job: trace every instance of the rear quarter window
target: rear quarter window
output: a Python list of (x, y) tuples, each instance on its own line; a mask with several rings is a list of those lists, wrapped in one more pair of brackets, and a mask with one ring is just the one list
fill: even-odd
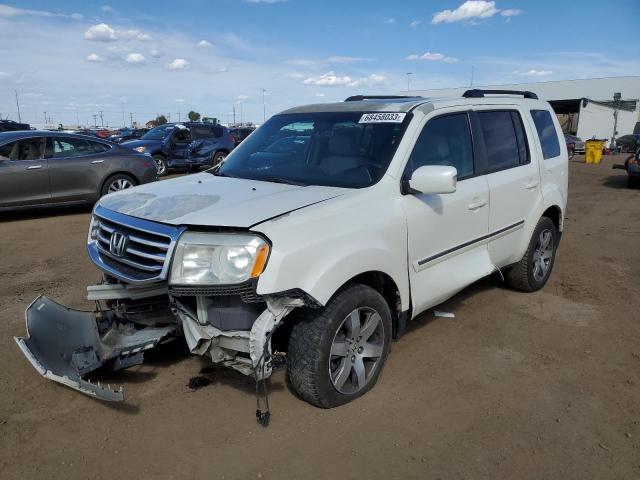
[(554, 124), (550, 112), (546, 110), (531, 110), (531, 114), (539, 137), (544, 159), (554, 158), (560, 155), (560, 146)]

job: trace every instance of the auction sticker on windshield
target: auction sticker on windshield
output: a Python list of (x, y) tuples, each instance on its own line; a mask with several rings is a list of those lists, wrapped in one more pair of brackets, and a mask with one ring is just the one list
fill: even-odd
[(367, 113), (362, 115), (361, 119), (359, 121), (360, 124), (381, 123), (402, 123), (407, 113)]

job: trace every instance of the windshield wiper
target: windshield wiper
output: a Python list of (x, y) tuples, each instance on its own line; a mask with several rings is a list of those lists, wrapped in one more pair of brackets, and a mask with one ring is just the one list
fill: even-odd
[(298, 182), (293, 180), (276, 177), (272, 177), (274, 178), (260, 178), (256, 180), (274, 183), (286, 184), (306, 187), (308, 184), (302, 182)]

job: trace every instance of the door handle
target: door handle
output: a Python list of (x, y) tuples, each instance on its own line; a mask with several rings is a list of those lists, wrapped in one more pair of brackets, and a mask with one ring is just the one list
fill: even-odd
[(540, 183), (536, 180), (530, 182), (525, 184), (525, 188), (529, 190), (535, 189), (539, 184)]
[(31, 165), (33, 166), (29, 166), (25, 169), (30, 170), (34, 170), (41, 169), (42, 167), (42, 165)]
[(91, 164), (100, 164), (104, 162), (104, 160), (95, 160), (91, 161)]
[(478, 199), (469, 204), (468, 207), (469, 210), (476, 210), (484, 206), (488, 203), (486, 199)]

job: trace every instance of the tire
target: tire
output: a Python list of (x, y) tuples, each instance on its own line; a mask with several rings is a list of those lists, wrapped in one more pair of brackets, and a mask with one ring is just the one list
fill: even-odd
[(288, 355), (289, 359), (288, 377), (290, 385), (301, 398), (313, 405), (323, 408), (332, 408), (349, 402), (363, 395), (374, 386), (381, 372), (390, 349), (392, 324), (389, 308), (384, 298), (375, 290), (365, 285), (355, 284), (342, 290), (321, 310), (310, 309), (297, 318), (293, 325), (289, 341)]
[(132, 176), (125, 174), (116, 174), (107, 178), (102, 187), (101, 192), (101, 196), (123, 190), (137, 185), (136, 180)]
[(627, 184), (628, 188), (639, 188), (640, 186), (640, 177), (632, 176), (628, 175), (627, 180)]
[[(556, 252), (559, 240), (559, 233), (555, 225), (551, 219), (547, 217), (542, 217), (539, 221), (534, 231), (526, 252), (520, 262), (515, 265), (507, 272), (506, 277), (507, 283), (513, 288), (521, 291), (532, 292), (539, 290), (543, 288), (551, 274), (555, 260)], [(545, 248), (544, 242), (548, 237), (548, 243)]]
[(167, 171), (167, 166), (165, 157), (161, 155), (153, 155), (153, 159), (156, 165), (157, 171), (159, 177), (162, 176), (166, 175)]
[(219, 151), (214, 154), (212, 161), (212, 167), (214, 167), (220, 163), (227, 157), (227, 153), (222, 151)]

